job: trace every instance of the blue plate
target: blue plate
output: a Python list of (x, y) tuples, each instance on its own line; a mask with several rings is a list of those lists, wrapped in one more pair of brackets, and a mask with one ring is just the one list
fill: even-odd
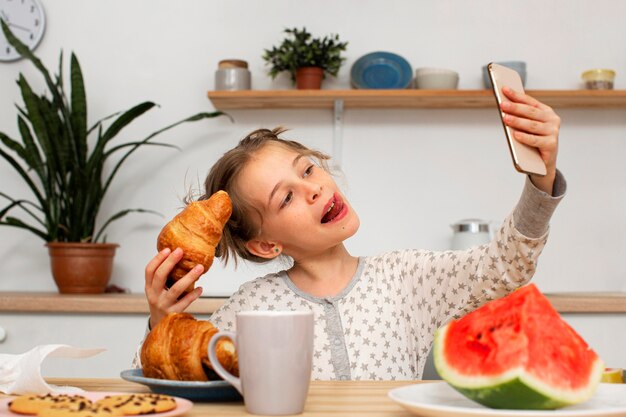
[(229, 383), (223, 380), (202, 382), (203, 381), (185, 381), (167, 380), (144, 377), (142, 369), (131, 369), (120, 372), (121, 379), (145, 385), (152, 391), (156, 393), (185, 398), (194, 401), (239, 401), (243, 398), (236, 389)]
[(351, 82), (353, 87), (361, 89), (403, 89), (411, 86), (412, 76), (412, 68), (408, 61), (398, 55), (393, 53), (380, 51), (367, 54), (359, 58), (351, 67)]

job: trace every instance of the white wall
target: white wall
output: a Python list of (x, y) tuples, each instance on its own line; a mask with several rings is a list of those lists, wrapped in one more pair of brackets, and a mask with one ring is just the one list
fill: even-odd
[[(528, 63), (527, 89), (579, 89), (581, 71), (599, 66), (617, 70), (616, 89), (626, 89), (626, 25), (626, 2), (606, 0), (512, 1), (493, 0), (467, 1), (442, 0), (330, 1), (305, 2), (269, 0), (259, 1), (67, 0), (43, 0), (49, 22), (44, 40), (36, 52), (50, 68), (56, 69), (60, 49), (77, 52), (85, 75), (91, 121), (149, 99), (162, 105), (129, 128), (119, 140), (140, 136), (193, 113), (213, 109), (205, 93), (213, 88), (213, 75), (219, 59), (238, 58), (249, 61), (255, 89), (292, 88), (286, 76), (273, 81), (266, 75), (261, 52), (281, 41), (283, 27), (304, 26), (316, 35), (337, 33), (348, 42), (347, 61), (337, 78), (326, 81), (323, 88), (348, 89), (350, 65), (363, 54), (383, 49), (403, 55), (414, 67), (435, 66), (458, 70), (462, 89), (482, 89), (481, 66), (492, 60), (522, 59)], [(345, 114), (343, 160), (346, 190), (362, 221), (360, 232), (347, 243), (355, 254), (367, 255), (390, 249), (409, 247), (447, 248), (451, 235), (450, 224), (462, 218), (475, 217), (499, 221), (515, 206), (524, 178), (513, 171), (495, 110), (347, 110)], [(625, 110), (559, 109), (563, 122), (558, 163), (569, 183), (568, 194), (553, 219), (550, 241), (541, 259), (535, 281), (543, 291), (626, 291), (626, 218)], [(182, 152), (160, 148), (140, 150), (124, 167), (104, 207), (104, 214), (128, 207), (144, 207), (162, 212), (165, 218), (131, 214), (109, 230), (109, 241), (121, 243), (112, 282), (135, 292), (143, 291), (143, 267), (155, 252), (155, 238), (163, 223), (177, 212), (188, 188), (202, 182), (211, 164), (244, 135), (257, 127), (290, 126), (290, 136), (324, 151), (332, 152), (332, 113), (325, 110), (231, 111), (235, 124), (221, 118), (184, 126), (161, 138), (182, 147)], [(55, 290), (43, 242), (21, 230), (0, 228), (0, 290)], [(21, 71), (36, 85), (41, 85), (28, 62), (0, 63), (0, 130), (17, 137), (15, 102), (21, 102), (15, 80)], [(200, 280), (206, 294), (227, 295), (242, 282), (261, 274), (260, 270), (243, 265), (236, 273), (217, 264)], [(5, 163), (0, 164), (0, 190), (15, 196), (26, 196), (24, 186)]]

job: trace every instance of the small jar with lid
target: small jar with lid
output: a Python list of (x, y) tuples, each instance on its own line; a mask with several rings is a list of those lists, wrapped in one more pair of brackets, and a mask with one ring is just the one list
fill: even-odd
[(251, 74), (248, 68), (248, 64), (246, 61), (237, 59), (227, 59), (219, 62), (218, 64), (218, 68), (215, 73), (215, 90), (228, 90), (232, 91), (237, 90), (247, 90), (251, 89)]
[(586, 71), (582, 73), (582, 78), (585, 83), (586, 89), (599, 90), (604, 90), (613, 89), (615, 75), (615, 71), (608, 69), (592, 69)]

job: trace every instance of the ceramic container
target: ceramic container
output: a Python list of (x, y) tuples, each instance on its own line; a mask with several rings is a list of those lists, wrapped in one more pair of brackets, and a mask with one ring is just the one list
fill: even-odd
[(488, 243), (492, 239), (492, 234), (490, 222), (478, 219), (464, 219), (450, 226), (454, 232), (452, 239), (451, 246), (451, 250), (462, 250)]
[[(501, 61), (499, 62), (493, 62), (495, 63), (512, 69), (518, 72), (522, 80), (522, 85), (525, 86), (526, 80), (527, 71), (526, 66), (526, 62), (522, 61)], [(482, 67), (482, 72), (484, 87), (487, 89), (492, 89), (491, 81), (488, 72), (487, 65)]]
[(228, 67), (224, 68), (218, 68), (215, 73), (215, 90), (247, 90), (251, 89), (251, 76), (250, 72), (247, 68), (237, 67)]
[(584, 82), (587, 89), (604, 90), (609, 89), (613, 89), (615, 75), (615, 71), (608, 69), (591, 69), (582, 73), (582, 78)]
[(415, 74), (415, 88), (420, 89), (458, 89), (459, 74), (453, 70), (438, 68), (429, 68), (425, 67), (416, 69)]

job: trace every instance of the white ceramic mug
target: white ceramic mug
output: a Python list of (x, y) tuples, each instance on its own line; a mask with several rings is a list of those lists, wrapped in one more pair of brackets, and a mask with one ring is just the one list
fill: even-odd
[[(307, 395), (311, 376), (313, 350), (314, 320), (313, 311), (243, 311), (236, 314), (236, 333), (221, 330), (211, 338), (208, 347), (209, 358), (216, 373), (229, 382), (242, 394), (247, 412), (262, 415), (285, 415), (302, 413)], [(231, 338), (235, 343), (238, 359), (240, 377), (235, 377), (224, 369), (216, 358), (215, 348), (217, 341), (222, 337)]]

